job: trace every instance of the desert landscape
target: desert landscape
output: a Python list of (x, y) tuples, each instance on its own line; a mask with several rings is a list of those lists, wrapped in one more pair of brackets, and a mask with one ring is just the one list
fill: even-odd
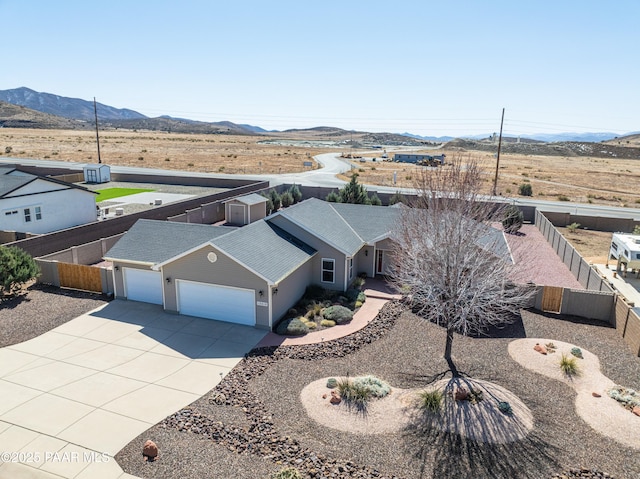
[[(486, 169), (485, 181), (487, 194), (491, 192), (494, 178), (497, 146), (485, 143), (455, 140), (438, 146), (407, 140), (407, 145), (398, 145), (398, 135), (356, 133), (329, 128), (256, 135), (201, 134), (112, 129), (100, 133), (101, 160), (112, 165), (227, 174), (269, 174), (302, 172), (318, 166), (312, 157), (320, 153), (332, 152), (350, 154), (364, 158), (350, 160), (362, 183), (369, 185), (412, 187), (414, 178), (422, 166), (381, 160), (385, 150), (391, 159), (394, 152), (410, 150), (417, 153), (469, 156), (479, 159)], [(548, 200), (633, 207), (640, 205), (640, 184), (639, 159), (635, 159), (637, 138), (611, 140), (622, 153), (615, 157), (601, 153), (584, 156), (560, 155), (553, 144), (527, 149), (530, 153), (503, 151), (500, 160), (497, 192), (503, 196), (518, 197), (520, 185), (531, 184), (533, 198)], [(87, 130), (10, 128), (3, 128), (0, 132), (0, 156), (76, 162), (97, 162), (95, 131)], [(384, 150), (369, 148), (377, 140), (386, 141), (392, 145), (382, 144)], [(340, 177), (347, 182), (350, 177), (348, 172)], [(312, 167), (304, 166), (305, 162), (312, 162)]]

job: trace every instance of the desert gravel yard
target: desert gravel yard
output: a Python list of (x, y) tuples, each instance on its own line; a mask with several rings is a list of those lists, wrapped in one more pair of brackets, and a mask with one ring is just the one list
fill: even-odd
[[(623, 386), (640, 390), (640, 358), (634, 357), (615, 330), (601, 323), (524, 311), (514, 324), (487, 337), (477, 338), (456, 337), (452, 348), (458, 369), (471, 377), (496, 383), (517, 395), (533, 412), (534, 429), (526, 439), (503, 445), (477, 443), (415, 423), (399, 433), (370, 435), (350, 433), (322, 426), (308, 417), (299, 395), (309, 383), (324, 377), (373, 374), (398, 388), (420, 388), (447, 371), (447, 363), (441, 358), (446, 336), (440, 327), (421, 321), (408, 311), (399, 312), (399, 304), (391, 303), (384, 307), (379, 316), (361, 331), (337, 340), (320, 344), (255, 350), (214, 389), (190, 406), (169, 417), (134, 440), (115, 457), (126, 472), (146, 478), (266, 478), (284, 465), (292, 465), (314, 478), (372, 477), (423, 478), (465, 477), (482, 478), (549, 478), (558, 473), (580, 467), (604, 471), (619, 479), (640, 478), (640, 454), (623, 443), (602, 436), (588, 426), (575, 411), (573, 387), (523, 368), (508, 355), (508, 343), (517, 337), (543, 338), (575, 344), (597, 355), (602, 365), (602, 373)], [(150, 463), (142, 462), (141, 449), (145, 439), (153, 439), (160, 448), (160, 460)], [(640, 421), (629, 412), (628, 421)]]
[(0, 302), (0, 347), (16, 344), (36, 337), (80, 315), (105, 304), (108, 300), (100, 294), (64, 289), (39, 284), (28, 287), (28, 294), (5, 300)]

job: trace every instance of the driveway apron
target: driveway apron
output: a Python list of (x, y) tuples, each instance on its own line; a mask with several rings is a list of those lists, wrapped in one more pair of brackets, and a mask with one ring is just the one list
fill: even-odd
[(193, 402), (218, 384), (221, 380), (267, 333), (250, 327), (166, 313), (160, 306), (121, 300), (115, 300), (31, 340), (0, 349), (0, 479), (40, 478), (123, 479), (134, 477), (123, 472), (113, 457), (126, 444), (162, 419)]

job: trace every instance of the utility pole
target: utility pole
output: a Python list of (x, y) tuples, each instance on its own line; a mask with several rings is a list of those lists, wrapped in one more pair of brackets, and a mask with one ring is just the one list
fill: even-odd
[(98, 159), (98, 163), (101, 164), (100, 148), (99, 139), (98, 124), (97, 107), (96, 100), (94, 96), (94, 111), (95, 119), (96, 135), (97, 145)]
[(503, 126), (505, 108), (502, 109), (502, 114), (498, 146), (497, 155), (496, 169), (495, 173), (493, 189), (493, 196), (496, 196), (497, 192), (497, 187), (498, 175), (500, 155), (502, 138)]

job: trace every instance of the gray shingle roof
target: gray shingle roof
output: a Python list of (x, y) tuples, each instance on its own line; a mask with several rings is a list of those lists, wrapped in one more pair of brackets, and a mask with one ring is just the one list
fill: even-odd
[(278, 227), (265, 221), (258, 221), (238, 229), (229, 235), (222, 236), (213, 240), (212, 244), (273, 283), (277, 283), (304, 263), (315, 254), (315, 250)]
[(268, 199), (256, 193), (252, 193), (250, 194), (241, 196), (227, 200), (227, 202), (235, 200), (249, 206), (261, 203), (265, 203)]
[(391, 208), (383, 206), (376, 206), (352, 204), (334, 203), (330, 203), (336, 211), (351, 227), (362, 239), (366, 243), (376, 240), (391, 233), (401, 213), (400, 208)]
[(334, 208), (333, 204), (313, 198), (312, 198), (285, 209), (281, 210), (277, 214), (299, 225), (320, 239), (342, 251), (345, 254), (349, 256), (354, 255), (362, 246), (364, 241)]
[(127, 261), (132, 261), (156, 264), (165, 261), (200, 245), (207, 243), (213, 239), (236, 230), (237, 228), (196, 224), (188, 224), (176, 222), (140, 219), (116, 243), (104, 256), (106, 258)]
[(30, 175), (32, 176), (15, 176), (7, 174), (2, 174), (4, 175), (0, 175), (0, 198), (2, 198), (23, 186), (33, 181), (37, 177)]

